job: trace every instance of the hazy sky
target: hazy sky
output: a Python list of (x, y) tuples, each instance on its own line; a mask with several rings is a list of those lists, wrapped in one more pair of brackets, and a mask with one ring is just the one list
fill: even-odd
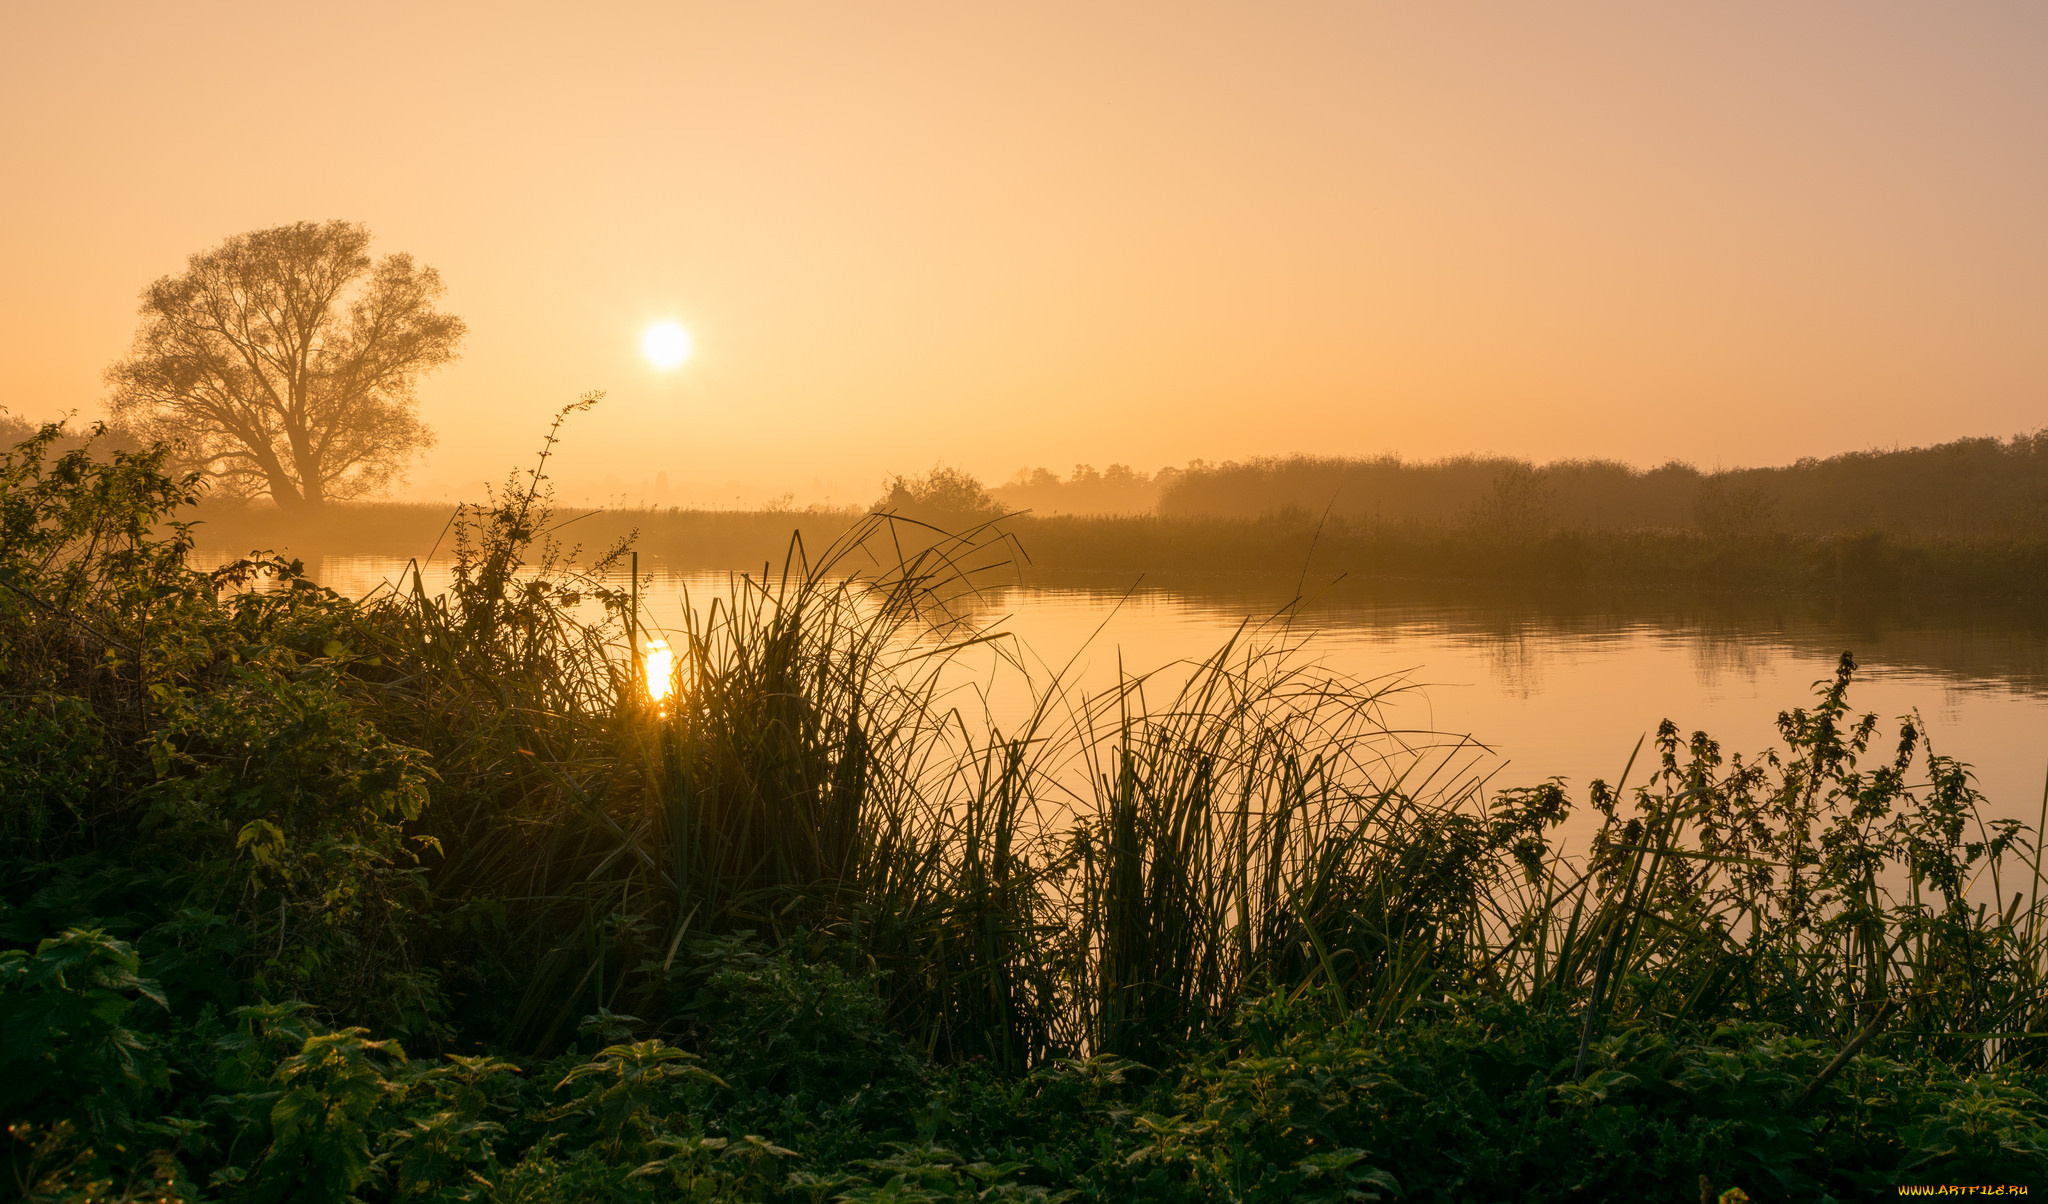
[[(553, 409), (591, 388), (610, 398), (573, 426), (559, 465), (569, 494), (638, 497), (665, 471), (672, 501), (871, 500), (884, 473), (954, 463), (997, 481), (1023, 465), (1162, 464), (1278, 453), (1493, 452), (1735, 464), (2048, 425), (2048, 5), (2037, 3), (1177, 3), (55, 4), (0, 0), (0, 404), (32, 417), (100, 407), (102, 369), (128, 346), (140, 289), (231, 233), (300, 219), (348, 218), (441, 271), (471, 332), (461, 362), (425, 380), (421, 408), (442, 442), (412, 473), (410, 492), (441, 497), (527, 462)], [(667, 317), (695, 332), (697, 357), (666, 375), (640, 357), (639, 331)]]

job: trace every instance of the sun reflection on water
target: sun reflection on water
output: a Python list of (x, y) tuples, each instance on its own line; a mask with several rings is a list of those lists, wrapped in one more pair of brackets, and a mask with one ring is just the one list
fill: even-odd
[(645, 678), (650, 698), (657, 703), (664, 702), (673, 691), (675, 683), (675, 656), (667, 641), (657, 638), (649, 642), (643, 655)]

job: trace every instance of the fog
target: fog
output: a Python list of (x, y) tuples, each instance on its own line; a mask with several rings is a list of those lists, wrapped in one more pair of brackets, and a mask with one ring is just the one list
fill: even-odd
[[(2033, 4), (1570, 6), (1044, 4), (1018, 9), (887, 3), (852, 7), (356, 5), (344, 13), (227, 3), (193, 15), (152, 7), (9, 6), (0, 13), (0, 151), (14, 185), (0, 193), (0, 405), (26, 418), (98, 414), (109, 393), (101, 374), (130, 347), (139, 292), (231, 234), (303, 220), (347, 219), (438, 272), (469, 334), (458, 361), (421, 379), (418, 414), (440, 437), (391, 496), (464, 498), (530, 458), (555, 409), (592, 388), (609, 396), (570, 426), (554, 465), (568, 501), (692, 506), (867, 505), (887, 475), (953, 464), (997, 486), (1024, 470), (1124, 464), (1139, 472), (1265, 456), (1607, 458), (1645, 469), (1678, 458), (1710, 470), (2036, 429), (2048, 370), (2048, 72), (2048, 13)], [(641, 332), (666, 319), (692, 332), (692, 358), (664, 372), (641, 355)]]

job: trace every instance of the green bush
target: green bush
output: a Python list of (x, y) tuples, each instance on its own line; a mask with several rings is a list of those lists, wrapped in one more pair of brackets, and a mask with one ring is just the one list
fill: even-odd
[(132, 1128), (132, 1110), (170, 1084), (163, 1059), (145, 1038), (124, 1023), (139, 999), (166, 1006), (157, 985), (139, 975), (140, 963), (132, 949), (101, 931), (72, 929), (57, 937), (41, 941), (32, 954), (22, 949), (0, 950), (0, 1071), (0, 1113), (34, 1124), (82, 1117), (96, 1136), (118, 1135)]
[(1780, 747), (1748, 759), (1665, 725), (1645, 782), (1589, 790), (1601, 831), (1590, 861), (1560, 858), (1549, 836), (1575, 805), (1562, 788), (1424, 790), (1424, 754), (1377, 723), (1384, 686), (1319, 673), (1283, 635), (1235, 639), (1162, 701), (1137, 677), (1096, 698), (1048, 692), (1021, 729), (977, 735), (938, 672), (952, 650), (984, 643), (953, 606), (1000, 544), (921, 527), (884, 570), (854, 573), (898, 520), (869, 515), (838, 546), (694, 612), (676, 636), (680, 693), (657, 705), (621, 662), (633, 595), (550, 544), (543, 472), (461, 521), (458, 587), (343, 600), (273, 557), (197, 574), (176, 516), (193, 488), (163, 475), (159, 454), (54, 453), (49, 431), (0, 458), (0, 1088), (12, 1185), (29, 1200), (1429, 1200), (1684, 1197), (1736, 1188), (1756, 1199), (1854, 1199), (1899, 1183), (2042, 1179), (2048, 932), (2035, 832), (1984, 820), (1966, 767), (1932, 753), (1911, 717), (1890, 738), (1849, 704), (1854, 662), (1780, 722)]
[(770, 950), (743, 939), (701, 944), (695, 951), (703, 980), (683, 1013), (696, 1029), (709, 1065), (736, 1090), (838, 1101), (862, 1092), (897, 1092), (921, 1085), (922, 1069), (899, 1035), (886, 1027), (883, 1002), (874, 976), (854, 976), (830, 961), (806, 961), (799, 955), (803, 945)]

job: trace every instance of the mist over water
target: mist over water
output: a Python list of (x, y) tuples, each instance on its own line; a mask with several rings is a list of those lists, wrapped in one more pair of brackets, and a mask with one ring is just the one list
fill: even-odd
[(2048, 204), (2048, 5), (1482, 4), (564, 5), (259, 5), (0, 6), (0, 159), (25, 186), (0, 198), (0, 1174), (24, 1199), (586, 1201), (1804, 1199), (2021, 1193), (2048, 1170)]

